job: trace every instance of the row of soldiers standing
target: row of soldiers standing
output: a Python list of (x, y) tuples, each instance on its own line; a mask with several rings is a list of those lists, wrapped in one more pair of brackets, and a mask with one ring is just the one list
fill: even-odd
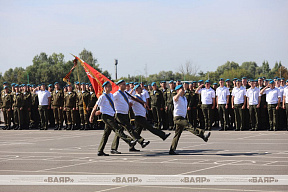
[(55, 130), (59, 130), (63, 129), (63, 122), (67, 123), (65, 129), (77, 129), (84, 130), (96, 127), (96, 123), (90, 124), (88, 120), (90, 114), (97, 100), (95, 93), (91, 84), (75, 82), (75, 87), (73, 90), (72, 85), (68, 85), (60, 89), (59, 83), (55, 81), (54, 85), (50, 84), (48, 86), (49, 97), (47, 98), (49, 102), (48, 106), (44, 107), (41, 103), (43, 99), (40, 95), (36, 94), (41, 90), (46, 90), (45, 84), (35, 85), (24, 84), (20, 85), (13, 83), (11, 85), (11, 91), (9, 88), (7, 82), (3, 82), (3, 90), (1, 91), (0, 106), (3, 113), (5, 126), (3, 129), (29, 129), (33, 128), (36, 129), (47, 130), (49, 126), (54, 128)]

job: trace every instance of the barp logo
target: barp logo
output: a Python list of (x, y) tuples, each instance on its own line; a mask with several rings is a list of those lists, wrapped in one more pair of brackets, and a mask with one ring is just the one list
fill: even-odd
[(278, 182), (278, 179), (276, 179), (273, 177), (252, 177), (252, 179), (249, 179), (249, 182), (256, 183), (269, 183)]
[(185, 177), (179, 181), (182, 181), (180, 182), (187, 183), (205, 183), (210, 182), (210, 179), (209, 179), (205, 177)]
[(117, 177), (114, 179), (112, 179), (113, 182), (118, 183), (137, 183), (142, 182), (142, 179), (140, 179), (137, 177)]
[(53, 183), (73, 183), (74, 181), (72, 178), (68, 177), (49, 177), (46, 179), (44, 179), (44, 182)]

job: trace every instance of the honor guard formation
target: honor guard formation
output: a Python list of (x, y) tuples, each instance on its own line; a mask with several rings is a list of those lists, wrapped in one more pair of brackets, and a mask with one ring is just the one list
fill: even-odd
[(135, 148), (137, 142), (143, 149), (151, 142), (146, 140), (141, 135), (142, 130), (147, 130), (164, 141), (169, 137), (170, 133), (166, 133), (165, 130), (174, 130), (175, 134), (169, 151), (169, 155), (177, 155), (176, 150), (182, 131), (186, 130), (199, 137), (206, 143), (212, 132), (205, 133), (205, 131), (211, 131), (215, 126), (215, 130), (224, 131), (232, 130), (237, 131), (251, 131), (266, 130), (270, 131), (287, 130), (288, 112), (288, 82), (283, 78), (266, 79), (265, 77), (260, 77), (256, 80), (250, 80), (244, 77), (240, 79), (226, 79), (220, 78), (218, 82), (211, 84), (210, 80), (205, 80), (183, 82), (179, 80), (161, 81), (159, 87), (155, 81), (148, 85), (142, 83), (132, 82), (128, 83), (120, 79), (116, 84), (120, 89), (112, 94), (112, 84), (108, 81), (102, 84), (103, 93), (98, 99), (91, 84), (75, 82), (74, 85), (68, 84), (61, 88), (58, 82), (48, 85), (44, 84), (36, 85), (11, 83), (10, 87), (7, 82), (3, 83), (0, 100), (1, 111), (3, 112), (5, 126), (2, 130), (20, 130), (35, 129), (46, 130), (50, 128), (57, 130), (90, 130), (103, 128), (104, 132), (98, 150), (98, 156), (109, 156), (103, 152), (111, 131), (116, 132), (111, 147), (111, 154), (121, 154), (118, 149), (120, 139), (127, 143), (130, 151), (134, 152), (141, 151)]

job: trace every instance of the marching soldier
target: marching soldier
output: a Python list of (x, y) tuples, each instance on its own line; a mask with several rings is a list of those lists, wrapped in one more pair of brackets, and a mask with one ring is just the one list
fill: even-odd
[(75, 125), (75, 119), (74, 112), (76, 109), (76, 94), (77, 93), (73, 92), (71, 84), (68, 84), (67, 87), (67, 91), (64, 96), (64, 111), (66, 112), (68, 128), (67, 126), (66, 130), (73, 130)]
[(155, 82), (151, 82), (153, 83), (151, 84), (153, 89), (150, 93), (151, 103), (151, 108), (153, 116), (154, 121), (155, 123), (155, 127), (158, 127), (156, 128), (161, 129), (161, 124), (162, 120), (161, 117), (161, 113), (164, 107), (164, 100), (163, 95), (160, 90), (159, 91)]
[[(104, 153), (104, 149), (112, 130), (116, 133), (117, 137), (118, 136), (127, 143), (130, 147), (134, 147), (137, 141), (132, 139), (122, 132), (121, 129), (116, 122), (114, 118), (115, 113), (115, 109), (113, 100), (113, 94), (110, 93), (112, 89), (112, 86), (109, 81), (106, 81), (102, 86), (104, 89), (104, 93), (100, 96), (93, 109), (89, 119), (90, 123), (92, 123), (94, 118), (94, 114), (98, 115), (102, 114), (102, 118), (105, 124), (104, 134), (103, 135), (100, 144), (98, 148), (98, 156), (109, 156), (109, 154)], [(97, 111), (97, 107), (100, 107), (100, 111)]]
[(184, 97), (184, 92), (183, 85), (179, 85), (174, 89), (177, 91), (177, 95), (173, 97), (174, 109), (174, 122), (176, 125), (175, 135), (172, 141), (172, 142), (169, 153), (171, 155), (179, 155), (175, 152), (182, 132), (185, 127), (189, 132), (201, 138), (206, 142), (207, 142), (209, 137), (210, 137), (210, 132), (206, 135), (204, 135), (205, 130), (197, 128), (193, 128), (185, 118), (187, 114), (187, 101), (185, 95)]
[(64, 98), (64, 94), (62, 90), (61, 90), (58, 82), (55, 82), (54, 84), (54, 88), (55, 88), (52, 94), (51, 99), (52, 97), (51, 104), (54, 115), (55, 122), (55, 126), (54, 130), (61, 130), (63, 126), (63, 114)]
[[(143, 138), (135, 131), (133, 127), (130, 123), (128, 114), (130, 105), (130, 101), (128, 98), (126, 93), (124, 93), (125, 89), (125, 82), (124, 80), (120, 80), (115, 84), (119, 86), (119, 90), (113, 94), (114, 104), (115, 109), (116, 113), (115, 117), (118, 123), (119, 122), (120, 123), (122, 127), (124, 127), (126, 131), (128, 131), (131, 136), (138, 141), (142, 148), (146, 147), (150, 142), (150, 141), (145, 142)], [(112, 144), (111, 151), (112, 154), (119, 154), (122, 152), (118, 152), (119, 140), (119, 136), (115, 135), (114, 140)], [(129, 151), (138, 151), (134, 147), (130, 147)], [(122, 130), (118, 130), (123, 132), (123, 128)], [(138, 86), (137, 84), (135, 87)]]
[(8, 86), (4, 86), (4, 92), (2, 94), (1, 99), (0, 99), (2, 104), (1, 109), (3, 113), (5, 125), (4, 130), (8, 130), (11, 129), (11, 122), (12, 110), (13, 99), (11, 93), (9, 93), (9, 91)]
[(80, 130), (84, 130), (89, 129), (88, 124), (88, 109), (87, 107), (89, 104), (90, 95), (87, 90), (86, 92), (86, 87), (85, 83), (81, 83), (81, 92), (80, 90), (77, 94), (76, 105), (76, 110), (78, 110), (80, 115), (80, 118), (82, 126), (80, 129)]
[(12, 108), (14, 112), (14, 116), (15, 128), (13, 129), (17, 130), (18, 128), (18, 130), (22, 129), (23, 119), (23, 112), (22, 114), (24, 103), (24, 97), (22, 93), (21, 94), (19, 85), (15, 85), (15, 91), (16, 91), (14, 95), (13, 96), (13, 106)]

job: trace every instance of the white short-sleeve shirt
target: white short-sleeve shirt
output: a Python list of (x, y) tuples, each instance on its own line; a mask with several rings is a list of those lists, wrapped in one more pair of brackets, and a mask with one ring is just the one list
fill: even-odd
[(130, 102), (128, 97), (126, 93), (123, 92), (123, 93), (126, 97), (128, 99), (128, 103), (127, 102), (123, 96), (119, 91), (119, 90), (117, 91), (113, 94), (114, 104), (116, 112), (117, 113), (124, 114), (128, 114), (129, 110), (129, 104), (128, 104)]
[(51, 93), (49, 91), (45, 90), (46, 91), (38, 90), (40, 91), (36, 91), (37, 96), (38, 94), (39, 105), (49, 105), (49, 97), (51, 97)]
[(285, 103), (288, 103), (288, 87), (286, 87), (285, 89), (284, 87), (283, 96), (285, 96)]
[(274, 89), (269, 88), (265, 90), (264, 90), (263, 94), (266, 94), (266, 102), (269, 104), (277, 104), (278, 102), (278, 98), (281, 98), (280, 94), (280, 90), (279, 89), (275, 87)]
[(202, 104), (207, 104), (205, 105), (212, 104), (213, 104), (213, 98), (215, 98), (215, 91), (210, 87), (209, 89), (203, 88), (199, 90), (199, 94), (201, 94), (201, 100)]
[(249, 105), (258, 105), (259, 101), (259, 96), (261, 96), (260, 93), (260, 89), (256, 87), (254, 89), (250, 88), (248, 89), (246, 95), (249, 99)]
[(230, 95), (234, 96), (234, 104), (240, 104), (244, 103), (244, 96), (246, 96), (246, 89), (243, 87), (237, 88), (239, 87), (234, 87), (232, 91), (232, 94)]
[[(99, 98), (96, 103), (100, 108), (100, 112), (103, 114), (110, 115), (110, 116), (114, 116), (115, 112), (109, 101), (105, 95), (106, 94), (102, 94)], [(113, 94), (109, 93), (108, 95), (111, 99), (112, 103), (113, 101)]]
[(182, 97), (181, 95), (178, 99), (178, 101), (175, 101), (175, 97), (177, 96), (174, 96), (173, 99), (174, 109), (173, 113), (174, 117), (178, 116), (182, 116), (184, 118), (186, 117), (187, 111), (187, 100), (185, 96)]
[(228, 88), (224, 86), (225, 87), (218, 87), (216, 90), (216, 95), (218, 99), (216, 100), (218, 100), (218, 104), (227, 104), (227, 96), (231, 95), (230, 94), (230, 92)]
[[(131, 100), (133, 112), (134, 112), (135, 116), (139, 116), (146, 117), (146, 110), (143, 105), (138, 102), (137, 102), (133, 100)], [(134, 96), (137, 96), (141, 98), (145, 103), (146, 101), (146, 99), (144, 95), (143, 94), (139, 95), (137, 94)]]

